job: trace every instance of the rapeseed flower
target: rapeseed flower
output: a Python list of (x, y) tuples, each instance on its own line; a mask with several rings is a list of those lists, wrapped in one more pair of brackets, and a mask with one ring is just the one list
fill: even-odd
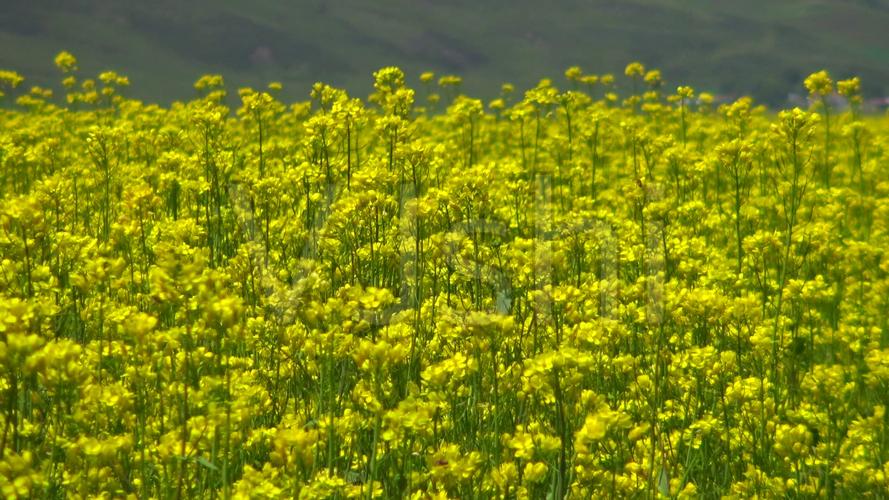
[[(567, 69), (568, 91), (546, 79), (524, 92), (507, 83), (490, 103), (461, 94), (460, 76), (422, 73), (426, 96), (415, 94), (403, 70), (391, 66), (374, 73), (374, 93), (366, 101), (319, 82), (301, 103), (283, 104), (280, 83), (239, 91), (239, 107), (230, 109), (222, 76), (207, 74), (194, 83), (195, 99), (167, 107), (143, 104), (120, 93), (130, 80), (112, 71), (80, 77), (75, 57), (63, 52), (56, 58), (67, 94), (57, 97), (41, 87), (21, 93), (22, 76), (3, 71), (0, 86), (17, 97), (0, 114), (0, 487), (5, 497), (361, 497), (462, 498), (879, 496), (889, 474), (884, 430), (889, 361), (885, 312), (889, 306), (887, 122), (864, 113), (859, 79), (834, 81), (823, 71), (803, 81), (814, 107), (770, 112), (747, 97), (716, 106), (711, 95), (683, 85), (663, 96), (665, 76), (636, 62), (625, 67), (632, 91), (612, 76)], [(850, 101), (850, 109), (831, 109), (833, 89)]]

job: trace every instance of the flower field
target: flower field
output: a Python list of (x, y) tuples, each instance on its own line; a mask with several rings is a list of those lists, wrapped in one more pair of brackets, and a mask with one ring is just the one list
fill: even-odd
[(459, 77), (422, 74), (412, 89), (396, 67), (374, 73), (374, 93), (365, 101), (318, 83), (305, 103), (285, 104), (276, 98), (281, 84), (227, 93), (221, 76), (207, 75), (195, 83), (195, 99), (162, 107), (125, 98), (128, 78), (109, 71), (91, 79), (79, 74), (75, 57), (63, 52), (56, 60), (65, 91), (31, 90), (10, 70), (0, 77), (0, 351), (0, 493), (9, 498), (781, 498), (885, 498), (889, 487), (889, 118), (862, 113), (858, 79), (837, 81), (821, 71), (801, 82), (811, 98), (809, 109), (769, 110), (746, 98), (724, 104), (691, 88), (665, 86), (659, 73), (632, 62), (623, 75), (588, 75), (575, 66), (557, 84), (546, 80), (523, 94), (504, 84), (501, 97), (485, 103), (461, 94)]

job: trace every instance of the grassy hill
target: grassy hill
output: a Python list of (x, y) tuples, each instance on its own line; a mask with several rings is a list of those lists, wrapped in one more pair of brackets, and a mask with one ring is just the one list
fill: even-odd
[(288, 2), (277, 0), (158, 0), (153, 2), (126, 0), (7, 0), (0, 14), (0, 68), (16, 69), (32, 83), (45, 85), (59, 80), (51, 59), (62, 48), (78, 56), (83, 71), (91, 73), (114, 68), (134, 81), (130, 94), (160, 103), (192, 96), (191, 83), (204, 72), (222, 73), (231, 86), (261, 85), (275, 79), (284, 82), (287, 98), (302, 99), (314, 81), (325, 81), (364, 96), (370, 88), (371, 72), (384, 65), (397, 64), (414, 76), (425, 70), (462, 75), (468, 92), (483, 96), (494, 95), (502, 82), (510, 81), (524, 88), (542, 77), (559, 77), (567, 66), (577, 64), (592, 73), (619, 72), (628, 61), (637, 60), (661, 69), (670, 84), (685, 83), (722, 94), (750, 94), (769, 103), (782, 103), (790, 92), (800, 92), (804, 76), (825, 67), (839, 77), (860, 75), (870, 95), (889, 94), (889, 0), (609, 0), (561, 0), (549, 2), (526, 0), (449, 1), (423, 0), (303, 0)]

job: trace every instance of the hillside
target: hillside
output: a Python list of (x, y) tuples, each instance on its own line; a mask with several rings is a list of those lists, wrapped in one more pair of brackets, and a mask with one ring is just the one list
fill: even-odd
[(261, 85), (273, 79), (284, 82), (288, 98), (303, 98), (314, 81), (322, 80), (364, 95), (370, 87), (370, 72), (384, 65), (397, 64), (414, 76), (425, 70), (462, 75), (468, 92), (490, 97), (505, 80), (524, 87), (545, 76), (557, 77), (574, 63), (593, 73), (619, 72), (628, 61), (637, 59), (660, 69), (671, 84), (686, 83), (721, 94), (748, 94), (778, 105), (799, 89), (805, 74), (826, 67), (838, 76), (861, 75), (868, 95), (889, 94), (889, 0), (803, 0), (780, 2), (765, 0), (639, 0), (603, 1), (561, 0), (546, 8), (531, 0), (507, 0), (439, 2), (432, 0), (321, 1), (282, 2), (275, 0), (209, 0), (138, 2), (130, 0), (36, 0), (5, 5), (0, 14), (0, 67), (19, 71), (33, 84), (49, 84), (59, 79), (51, 59), (61, 48), (74, 52), (87, 74), (110, 68), (128, 75), (135, 82), (130, 94), (160, 103), (192, 96), (190, 85), (201, 73), (221, 72), (232, 86)]

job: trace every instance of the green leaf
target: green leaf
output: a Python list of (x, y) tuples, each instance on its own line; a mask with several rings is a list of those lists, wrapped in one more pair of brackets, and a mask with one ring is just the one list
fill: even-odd
[(198, 457), (196, 460), (199, 464), (213, 471), (218, 472), (219, 470), (220, 469), (211, 462), (202, 457)]

